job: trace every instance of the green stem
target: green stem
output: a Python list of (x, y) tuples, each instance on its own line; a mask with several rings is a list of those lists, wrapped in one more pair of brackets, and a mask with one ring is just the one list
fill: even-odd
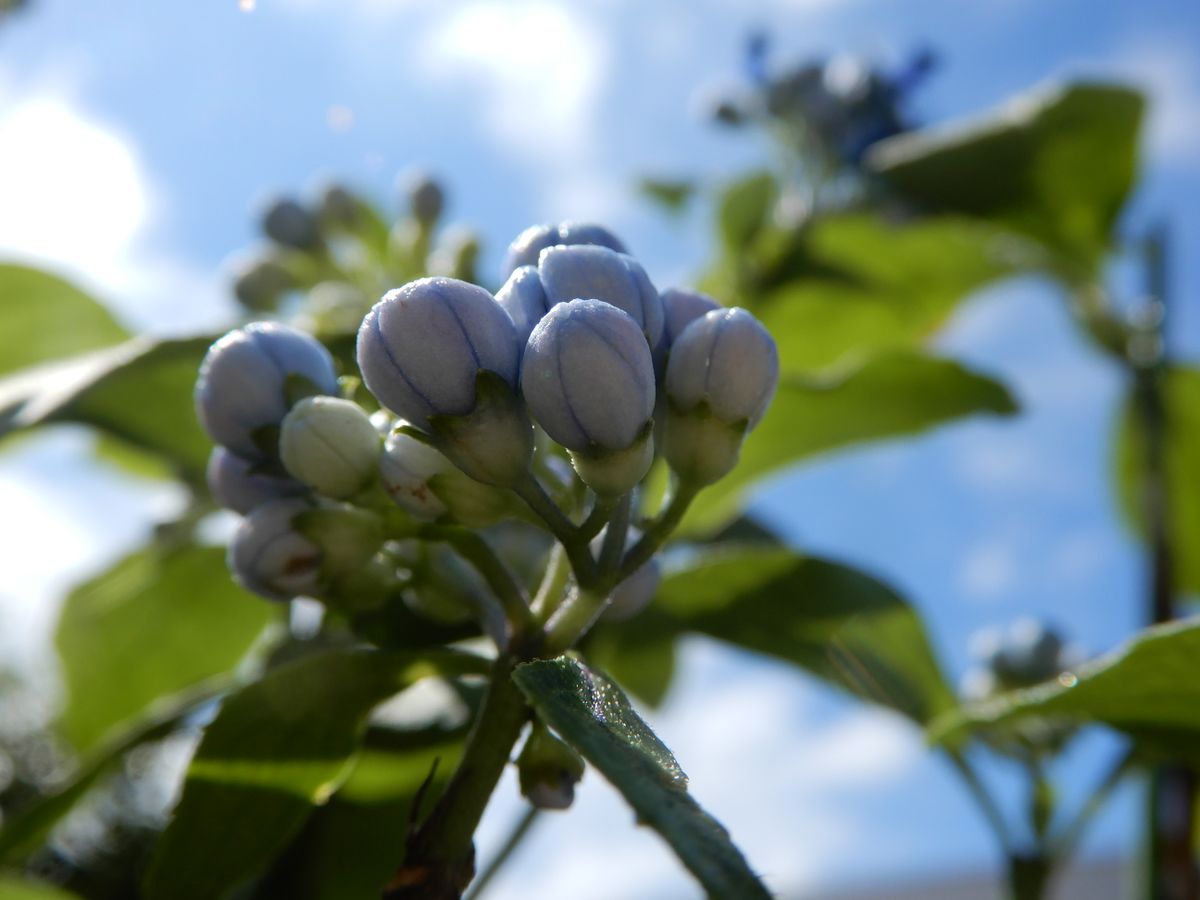
[(578, 529), (580, 538), (589, 541), (596, 536), (609, 520), (616, 505), (614, 498), (597, 496), (589, 513)]
[(383, 895), (386, 900), (457, 900), (474, 875), (473, 836), (527, 718), (528, 710), (524, 698), (511, 676), (521, 657), (506, 652), (497, 658), (480, 712), (468, 738), (463, 756), (445, 791), (429, 816), (410, 837), (404, 863)]
[(1053, 861), (1038, 853), (1031, 854), (1011, 853), (1008, 860), (1008, 878), (1012, 900), (1044, 900), (1054, 869)]
[(600, 554), (599, 566), (603, 578), (618, 567), (625, 545), (630, 515), (631, 501), (631, 493), (626, 493), (617, 502), (608, 523)]
[(597, 577), (596, 565), (587, 544), (587, 540), (582, 538), (580, 530), (574, 526), (533, 475), (529, 473), (513, 487), (514, 491), (546, 525), (566, 551), (578, 584), (591, 584)]
[(1072, 820), (1060, 830), (1057, 836), (1051, 841), (1052, 855), (1059, 859), (1066, 860), (1072, 855), (1087, 827), (1115, 790), (1134, 767), (1134, 753), (1130, 749), (1121, 755), (1098, 786), (1094, 789), (1083, 806)]
[(963, 755), (958, 750), (947, 750), (946, 754), (991, 827), (998, 841), (1010, 859), (1015, 857), (1015, 845), (1006, 823), (998, 807), (980, 778)]
[(472, 565), (486, 581), (499, 600), (514, 630), (524, 632), (533, 622), (533, 615), (523, 589), (513, 574), (482, 537), (475, 532), (455, 526), (427, 525), (421, 527), (419, 534), (423, 537), (448, 543)]
[(702, 487), (685, 481), (680, 481), (667, 505), (653, 522), (647, 527), (639, 541), (626, 553), (616, 578), (613, 583), (618, 584), (630, 575), (651, 558), (666, 541), (678, 526), (690, 505)]
[(570, 574), (569, 562), (565, 551), (561, 544), (556, 543), (551, 551), (546, 570), (532, 605), (532, 612), (536, 621), (545, 622), (562, 601)]
[(561, 606), (546, 624), (546, 640), (547, 652), (557, 654), (573, 646), (587, 631), (599, 616), (608, 600), (609, 590), (586, 589), (580, 588), (573, 597)]
[(491, 882), (522, 842), (541, 813), (540, 809), (530, 805), (514, 826), (507, 839), (496, 856), (492, 859), (472, 885), (470, 890), (466, 896), (466, 900), (478, 900)]

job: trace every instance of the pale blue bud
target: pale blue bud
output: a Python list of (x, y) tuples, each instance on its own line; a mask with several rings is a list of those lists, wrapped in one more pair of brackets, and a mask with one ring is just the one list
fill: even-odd
[(703, 402), (713, 417), (726, 424), (744, 422), (752, 429), (763, 416), (778, 384), (779, 372), (778, 354), (774, 340), (753, 315), (739, 308), (712, 311), (695, 320), (686, 327), (672, 347), (666, 374), (665, 388), (669, 400), (680, 412), (690, 412)]
[(281, 423), (280, 442), (280, 457), (289, 474), (324, 496), (346, 500), (363, 489), (374, 479), (380, 450), (380, 438), (367, 413), (354, 402), (334, 397), (317, 396), (307, 398), (296, 404)]
[(285, 476), (255, 471), (255, 463), (238, 456), (226, 448), (218, 446), (211, 453), (206, 473), (210, 492), (220, 505), (243, 515), (271, 500), (289, 497), (300, 497), (308, 494), (308, 487), (295, 480)]
[(664, 325), (663, 307), (659, 296), (642, 267), (629, 256), (601, 246), (580, 245), (576, 246), (556, 246), (543, 251), (539, 258), (538, 271), (549, 307), (575, 299), (594, 299), (608, 303), (627, 313), (641, 330), (650, 348), (656, 350), (660, 347)]
[(594, 245), (608, 248), (621, 253), (627, 252), (622, 242), (608, 230), (598, 225), (582, 223), (562, 223), (558, 225), (544, 225), (532, 226), (520, 234), (509, 246), (501, 273), (506, 280), (518, 267), (537, 264), (541, 252), (546, 248), (559, 245)]
[(492, 371), (511, 386), (516, 384), (521, 345), (511, 320), (485, 289), (468, 283), (442, 277), (420, 279), (386, 294), (367, 314), (358, 333), (357, 358), (367, 388), (383, 405), (426, 432), (432, 416), (463, 416), (473, 411), (476, 401), (476, 379), (481, 371)]
[(662, 291), (661, 298), (665, 319), (665, 338), (668, 346), (672, 346), (687, 325), (711, 311), (721, 309), (721, 305), (711, 297), (695, 291), (673, 288)]
[(279, 425), (289, 408), (294, 381), (305, 382), (311, 393), (336, 394), (337, 382), (333, 359), (323, 345), (307, 334), (283, 325), (272, 323), (255, 323), (226, 334), (210, 348), (201, 365), (194, 395), (197, 416), (213, 441), (248, 459), (269, 454), (260, 437), (261, 430)]
[(535, 325), (545, 316), (549, 306), (536, 266), (523, 266), (516, 269), (496, 294), (496, 301), (509, 314), (523, 347)]
[(314, 508), (308, 502), (296, 499), (278, 499), (257, 507), (239, 526), (229, 545), (226, 561), (236, 581), (245, 588), (270, 600), (285, 601), (298, 596), (311, 596), (317, 593), (321, 584), (322, 552), (317, 544), (300, 534), (293, 525), (294, 518)]

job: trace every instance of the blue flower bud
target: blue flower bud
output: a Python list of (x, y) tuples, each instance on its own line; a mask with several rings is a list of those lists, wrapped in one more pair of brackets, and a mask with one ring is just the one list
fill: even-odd
[(314, 396), (298, 402), (282, 421), (280, 436), (280, 456), (284, 466), (292, 476), (326, 497), (347, 499), (364, 489), (375, 477), (380, 450), (380, 438), (367, 413), (354, 402), (334, 397)]
[(509, 246), (501, 273), (506, 280), (520, 266), (537, 265), (541, 251), (556, 245), (594, 245), (608, 248), (621, 253), (627, 253), (626, 248), (618, 238), (602, 226), (582, 223), (564, 223), (557, 225), (546, 225), (532, 226), (520, 234)]
[(687, 325), (672, 346), (666, 372), (665, 387), (668, 403), (666, 432), (662, 442), (663, 456), (679, 475), (697, 484), (709, 484), (724, 476), (736, 463), (744, 436), (763, 416), (778, 384), (779, 366), (775, 343), (763, 326), (750, 313), (738, 308), (711, 311)]
[(305, 333), (275, 323), (255, 323), (229, 333), (212, 345), (202, 362), (194, 394), (197, 415), (206, 431), (215, 442), (246, 458), (256, 458), (273, 453), (271, 442), (263, 440), (263, 431), (279, 425), (290, 407), (290, 396), (297, 380), (307, 382), (312, 392), (330, 394), (338, 392), (333, 359), (323, 345)]
[(431, 431), (430, 416), (465, 416), (476, 407), (476, 379), (481, 371), (491, 371), (515, 387), (521, 346), (510, 318), (484, 288), (445, 277), (423, 278), (387, 293), (367, 314), (358, 333), (357, 358), (367, 389), (385, 406), (424, 431)]
[(210, 492), (220, 505), (243, 515), (271, 500), (289, 497), (302, 497), (308, 493), (308, 488), (294, 479), (266, 472), (255, 471), (254, 463), (236, 455), (225, 448), (218, 446), (211, 453), (206, 473)]
[(265, 234), (278, 244), (304, 251), (312, 250), (321, 245), (322, 241), (319, 228), (315, 217), (295, 200), (288, 198), (281, 198), (270, 203), (265, 210), (262, 219), (262, 227)]
[(606, 302), (627, 313), (638, 326), (652, 350), (658, 350), (663, 336), (664, 320), (662, 302), (642, 267), (630, 257), (605, 247), (583, 245), (550, 247), (539, 256), (538, 271), (549, 307), (575, 299), (593, 299)]
[(298, 532), (293, 523), (298, 516), (312, 509), (311, 504), (299, 499), (277, 499), (258, 507), (241, 523), (228, 546), (227, 563), (236, 581), (245, 588), (270, 600), (285, 601), (298, 596), (312, 596), (318, 592), (322, 581), (322, 552), (318, 545)]
[(632, 318), (612, 305), (591, 298), (557, 304), (541, 321), (531, 334), (522, 363), (521, 387), (531, 414), (551, 438), (570, 450), (579, 475), (598, 492), (616, 494), (625, 493), (645, 475), (654, 454), (650, 423), (655, 401), (655, 383), (652, 359), (642, 333)]
[(523, 347), (533, 329), (550, 308), (536, 266), (523, 266), (516, 269), (496, 294), (496, 301), (508, 314), (513, 323)]
[(711, 311), (721, 309), (721, 305), (712, 298), (704, 294), (689, 290), (672, 288), (662, 292), (661, 297), (665, 319), (665, 338), (668, 346), (672, 346), (687, 325)]

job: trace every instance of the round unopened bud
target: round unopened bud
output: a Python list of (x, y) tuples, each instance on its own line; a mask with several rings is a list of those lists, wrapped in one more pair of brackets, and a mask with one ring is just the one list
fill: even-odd
[(400, 431), (394, 431), (387, 438), (379, 465), (382, 484), (394, 501), (416, 518), (427, 521), (433, 521), (447, 514), (447, 507), (434, 492), (430, 484), (431, 477), (453, 470), (453, 466), (447, 458), (435, 448)]
[(642, 267), (630, 257), (605, 247), (589, 245), (551, 247), (540, 253), (538, 271), (547, 300), (547, 307), (552, 308), (555, 304), (577, 299), (593, 299), (608, 303), (627, 313), (638, 326), (652, 350), (658, 350), (663, 336), (664, 320), (662, 302)]
[(300, 534), (293, 525), (294, 518), (312, 509), (311, 504), (299, 499), (278, 499), (259, 506), (242, 522), (230, 542), (227, 555), (227, 563), (235, 579), (241, 586), (270, 600), (285, 601), (298, 596), (312, 596), (318, 592), (322, 581), (321, 567), (323, 555), (317, 544)]
[(662, 291), (661, 297), (665, 320), (665, 338), (668, 346), (673, 345), (687, 325), (711, 311), (721, 309), (721, 305), (711, 297), (695, 291), (673, 288)]
[(1007, 687), (1022, 687), (1032, 685), (1056, 676), (1066, 667), (1063, 656), (1064, 644), (1062, 638), (1043, 623), (1031, 618), (1023, 618), (1014, 622), (990, 660), (992, 669), (1000, 682)]
[(545, 315), (550, 307), (536, 267), (532, 266), (523, 266), (516, 269), (496, 294), (496, 301), (508, 314), (514, 325), (523, 348), (532, 330)]
[(280, 198), (269, 203), (264, 211), (262, 219), (262, 227), (265, 234), (278, 244), (304, 251), (309, 251), (321, 245), (320, 232), (315, 217), (298, 202), (290, 198)]
[(528, 265), (536, 265), (543, 249), (558, 245), (592, 245), (604, 247), (622, 253), (628, 252), (622, 242), (608, 230), (599, 225), (567, 222), (556, 225), (544, 225), (532, 226), (521, 233), (509, 246), (502, 270), (503, 277), (507, 279), (517, 268)]
[(575, 784), (581, 780), (585, 770), (585, 763), (576, 751), (554, 735), (539, 721), (535, 721), (517, 761), (520, 791), (534, 807), (549, 810), (564, 810), (573, 803)]
[(290, 270), (278, 260), (268, 256), (251, 259), (240, 263), (235, 270), (233, 288), (236, 300), (246, 309), (258, 312), (273, 310), (278, 304), (284, 294), (296, 287), (296, 282)]
[(243, 515), (271, 500), (290, 497), (302, 497), (308, 493), (308, 488), (294, 479), (264, 471), (255, 471), (255, 463), (238, 456), (225, 448), (218, 446), (211, 453), (206, 472), (207, 482), (211, 493), (220, 505)]
[(778, 384), (779, 366), (775, 343), (763, 326), (748, 312), (736, 308), (709, 312), (686, 326), (672, 347), (665, 375), (665, 391), (668, 402), (666, 433), (662, 442), (663, 456), (680, 476), (698, 485), (709, 484), (726, 475), (736, 464), (744, 436), (762, 418)]
[(194, 394), (197, 415), (206, 431), (214, 441), (247, 458), (274, 455), (277, 441), (265, 433), (279, 424), (287, 413), (296, 387), (303, 387), (307, 393), (336, 394), (338, 385), (332, 357), (323, 345), (310, 336), (293, 328), (273, 323), (255, 323), (228, 333), (212, 345), (202, 362)]
[(631, 317), (612, 305), (589, 298), (562, 303), (552, 308), (532, 332), (522, 362), (521, 385), (530, 413), (552, 439), (572, 451), (572, 459), (581, 477), (599, 493), (622, 494), (641, 480), (653, 459), (652, 418), (655, 399), (654, 365), (643, 334)]
[(380, 449), (379, 435), (366, 412), (354, 402), (330, 396), (316, 396), (300, 400), (281, 422), (280, 447), (281, 460), (290, 474), (319, 493), (335, 499), (347, 499), (365, 488), (375, 476)]
[(361, 214), (360, 201), (349, 188), (336, 183), (326, 184), (319, 192), (317, 203), (317, 216), (321, 227), (330, 230), (351, 230), (359, 224)]
[(426, 228), (432, 227), (441, 216), (445, 203), (445, 195), (440, 183), (424, 171), (414, 171), (400, 175), (400, 187), (414, 218)]

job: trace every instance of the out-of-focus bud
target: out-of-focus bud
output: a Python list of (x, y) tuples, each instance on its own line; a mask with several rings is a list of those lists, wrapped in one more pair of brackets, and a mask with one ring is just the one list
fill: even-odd
[(445, 202), (445, 195), (443, 189), (437, 180), (424, 171), (415, 170), (402, 174), (398, 180), (400, 189), (414, 218), (426, 229), (431, 229), (443, 213)]
[(354, 402), (330, 396), (315, 396), (300, 400), (281, 422), (280, 443), (280, 458), (290, 474), (322, 495), (337, 499), (347, 499), (362, 490), (374, 479), (380, 451), (380, 438), (367, 413)]
[(630, 316), (610, 304), (586, 298), (554, 306), (532, 332), (522, 362), (521, 387), (531, 414), (551, 438), (568, 449), (579, 476), (600, 494), (619, 495), (628, 491), (644, 477), (653, 459), (652, 418), (655, 399), (654, 365), (642, 331)]
[(237, 265), (234, 274), (233, 288), (236, 299), (246, 309), (257, 312), (269, 311), (275, 309), (283, 295), (297, 286), (294, 276), (284, 264), (270, 256), (263, 256), (243, 261)]
[(320, 246), (322, 241), (316, 218), (298, 202), (290, 198), (280, 198), (268, 203), (262, 217), (262, 227), (265, 234), (272, 240), (281, 245), (303, 251), (310, 251)]
[(300, 512), (293, 517), (292, 524), (296, 531), (319, 548), (322, 555), (321, 573), (326, 583), (333, 584), (339, 583), (359, 572), (379, 551), (383, 545), (385, 537), (383, 522), (376, 513), (348, 504), (324, 500), (316, 503), (312, 508)]
[(1065, 646), (1062, 638), (1043, 623), (1031, 618), (1022, 618), (1013, 623), (1000, 645), (990, 659), (992, 669), (1002, 686), (1009, 688), (1025, 687), (1044, 681), (1057, 675), (1069, 666), (1069, 660), (1064, 657)]
[(709, 484), (726, 475), (736, 464), (744, 436), (763, 416), (778, 384), (779, 368), (776, 344), (764, 327), (748, 312), (739, 308), (709, 312), (686, 327), (672, 346), (664, 383), (668, 402), (667, 425), (662, 450), (669, 464), (681, 477), (698, 485)]
[(674, 343), (687, 325), (711, 311), (721, 309), (721, 304), (707, 295), (691, 290), (672, 288), (662, 292), (661, 297), (665, 320), (665, 336), (668, 347)]
[(585, 762), (574, 749), (555, 736), (540, 721), (536, 720), (517, 760), (520, 790), (533, 806), (547, 810), (565, 810), (573, 803), (575, 786), (584, 775)]
[(307, 501), (295, 499), (278, 499), (259, 506), (241, 523), (228, 546), (227, 563), (235, 579), (241, 586), (269, 600), (286, 601), (298, 596), (313, 596), (319, 592), (322, 581), (322, 551), (316, 544), (298, 532), (293, 524), (296, 517), (313, 508)]
[(211, 453), (206, 473), (210, 492), (220, 505), (243, 515), (271, 500), (289, 497), (302, 497), (308, 493), (308, 487), (293, 479), (276, 474), (255, 471), (255, 463), (238, 456), (225, 448), (218, 446)]
[(332, 357), (323, 345), (307, 334), (283, 325), (272, 323), (254, 323), (243, 328), (232, 331), (213, 344), (202, 362), (194, 394), (197, 416), (211, 439), (241, 456), (252, 459), (277, 454), (277, 427), (300, 394), (336, 394), (338, 386)]
[(480, 253), (480, 243), (477, 234), (471, 229), (459, 226), (446, 229), (430, 259), (430, 271), (435, 274), (443, 275), (463, 281), (472, 282), (476, 280), (478, 258)]
[(425, 278), (388, 293), (366, 316), (358, 333), (357, 358), (367, 388), (387, 408), (407, 419), (414, 427), (433, 436), (437, 447), (457, 466), (477, 481), (502, 486), (511, 485), (526, 472), (532, 452), (533, 432), (515, 391), (520, 355), (519, 340), (510, 318), (485, 289), (448, 278)]
[(513, 323), (523, 347), (533, 329), (550, 308), (536, 266), (523, 266), (516, 269), (496, 294), (496, 300), (508, 314)]
[(496, 604), (482, 578), (454, 552), (443, 545), (424, 545), (424, 558), (417, 564), (411, 588), (404, 593), (404, 602), (416, 612), (435, 621), (448, 624), (481, 618), (488, 606)]
[[(651, 602), (661, 583), (661, 568), (657, 555), (642, 565), (612, 590), (602, 617), (609, 621), (624, 621), (637, 615)], [(602, 547), (607, 528), (590, 543), (594, 552), (598, 553)], [(630, 528), (626, 540), (626, 549), (633, 545), (640, 536), (640, 531)]]
[(630, 257), (605, 247), (590, 245), (550, 247), (539, 256), (538, 271), (550, 309), (556, 304), (578, 299), (591, 299), (603, 301), (627, 313), (638, 326), (652, 350), (658, 350), (663, 336), (664, 320), (662, 302), (642, 267)]
[(359, 225), (361, 215), (359, 198), (348, 188), (336, 183), (330, 183), (320, 189), (316, 206), (318, 221), (322, 228), (331, 231), (351, 231)]
[(509, 246), (502, 269), (502, 275), (506, 280), (517, 268), (528, 265), (537, 265), (541, 250), (558, 245), (594, 245), (608, 248), (621, 253), (627, 252), (623, 243), (608, 230), (598, 225), (583, 223), (562, 223), (557, 225), (544, 225), (532, 226), (521, 233)]

